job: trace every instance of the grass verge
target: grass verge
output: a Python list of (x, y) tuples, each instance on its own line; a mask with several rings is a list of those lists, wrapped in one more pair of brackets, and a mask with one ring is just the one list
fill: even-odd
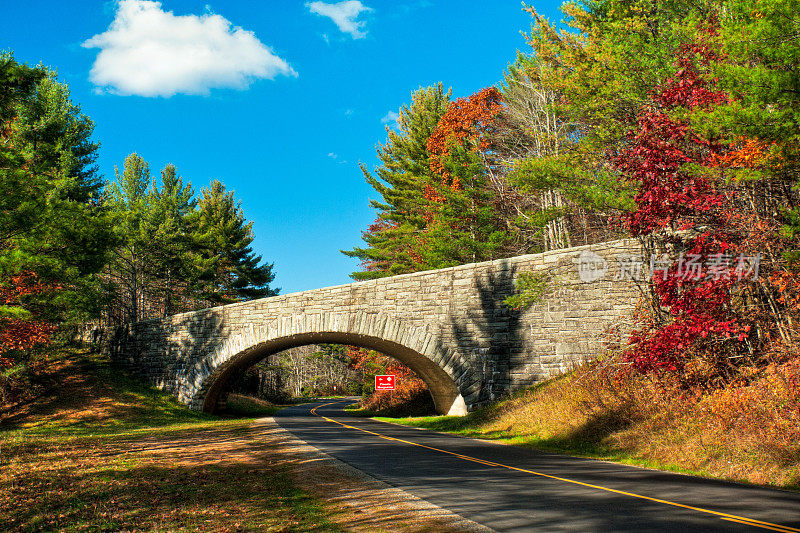
[[(224, 419), (188, 410), (169, 396), (126, 377), (99, 356), (69, 350), (51, 358), (51, 369), (43, 379), (51, 393), (3, 415), (0, 428), (0, 530), (5, 531), (176, 531), (336, 531), (340, 528), (329, 520), (330, 510), (321, 502), (300, 489), (293, 482), (287, 462), (276, 451), (276, 440), (268, 435), (249, 418)], [(266, 407), (249, 404), (250, 413), (263, 416)]]
[(258, 417), (271, 416), (284, 407), (258, 398), (240, 394), (229, 394), (226, 400), (226, 406), (225, 413), (234, 416)]

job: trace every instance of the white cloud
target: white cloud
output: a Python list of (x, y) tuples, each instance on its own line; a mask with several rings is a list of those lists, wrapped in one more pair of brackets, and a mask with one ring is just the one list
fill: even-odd
[(339, 155), (334, 152), (328, 152), (328, 157), (332, 159), (337, 161), (340, 164), (346, 164), (348, 160), (341, 160), (339, 159)]
[(381, 120), (381, 124), (388, 125), (395, 129), (399, 129), (399, 118), (400, 118), (398, 113), (393, 111), (389, 111)]
[(177, 94), (207, 94), (211, 88), (246, 88), (253, 79), (264, 78), (272, 79), (278, 75), (297, 75), (287, 62), (258, 40), (254, 33), (235, 26), (223, 17), (209, 12), (201, 15), (176, 16), (170, 11), (162, 10), (160, 2), (145, 0), (121, 0), (117, 5), (115, 18), (107, 30), (85, 41), (82, 46), (101, 49), (90, 72), (90, 79), (99, 89), (123, 95), (156, 96), (168, 97)]
[(330, 18), (343, 33), (348, 33), (355, 39), (365, 38), (367, 32), (362, 30), (366, 26), (366, 21), (356, 21), (361, 13), (372, 11), (372, 9), (364, 5), (358, 0), (347, 0), (336, 3), (327, 3), (319, 1), (307, 2), (305, 5), (311, 13)]

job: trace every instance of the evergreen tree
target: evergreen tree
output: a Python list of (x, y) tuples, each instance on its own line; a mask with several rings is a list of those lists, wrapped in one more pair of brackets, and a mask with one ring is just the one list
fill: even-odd
[(108, 214), (98, 202), (100, 180), (94, 163), (98, 145), (92, 141), (93, 123), (71, 102), (68, 88), (56, 80), (54, 73), (43, 67), (32, 67), (16, 62), (9, 52), (0, 55), (0, 367), (3, 371), (2, 391), (5, 396), (9, 372), (24, 368), (35, 352), (32, 348), (47, 341), (60, 324), (84, 320), (99, 311), (101, 300), (97, 273), (104, 263), (107, 251), (112, 242)]
[(94, 164), (98, 145), (92, 141), (93, 123), (70, 101), (68, 87), (57, 82), (53, 73), (42, 67), (33, 68), (16, 62), (9, 53), (0, 56), (0, 138), (0, 249), (0, 275), (11, 276), (24, 270), (33, 272), (42, 280), (59, 286), (60, 290), (46, 296), (46, 308), (53, 319), (80, 319), (97, 310), (97, 281), (94, 276), (104, 263), (111, 238), (107, 216), (97, 200), (101, 182)]
[(182, 178), (178, 176), (175, 166), (170, 164), (161, 171), (161, 188), (153, 180), (148, 199), (149, 207), (145, 224), (145, 231), (149, 239), (147, 268), (148, 274), (158, 282), (156, 289), (164, 295), (158, 300), (163, 300), (163, 316), (167, 316), (186, 309), (186, 305), (181, 304), (180, 289), (192, 288), (199, 274), (199, 255), (192, 245), (195, 231), (192, 216), (197, 204), (191, 183), (184, 184)]
[(208, 188), (203, 188), (197, 205), (196, 220), (197, 235), (196, 242), (201, 251), (203, 274), (200, 279), (202, 297), (215, 304), (222, 304), (276, 295), (278, 290), (268, 287), (274, 278), (273, 264), (261, 264), (262, 258), (253, 252), (251, 245), (254, 239), (251, 222), (246, 222), (240, 201), (236, 200), (233, 192), (227, 192), (223, 184), (217, 180), (213, 180)]
[(444, 186), (440, 184), (437, 188), (438, 201), (429, 203), (430, 217), (425, 229), (419, 234), (415, 248), (420, 258), (420, 270), (436, 269), (492, 259), (500, 256), (503, 247), (511, 237), (511, 233), (505, 227), (495, 208), (495, 193), (488, 183), (487, 168), (480, 154), (461, 143), (451, 139), (450, 149), (443, 162), (447, 174), (459, 187)]
[(162, 169), (160, 182), (151, 176), (148, 163), (135, 152), (126, 158), (122, 173), (116, 171), (116, 180), (107, 187), (107, 201), (115, 217), (114, 227), (119, 244), (114, 253), (114, 259), (108, 267), (109, 291), (113, 293), (112, 303), (108, 308), (108, 317), (111, 322), (132, 321), (168, 316), (177, 312), (277, 294), (268, 284), (274, 279), (271, 264), (261, 265), (261, 258), (252, 252), (252, 223), (246, 222), (240, 205), (219, 181), (214, 181), (209, 188), (202, 189), (200, 200), (195, 199), (193, 187), (178, 175), (173, 164)]
[(800, 70), (796, 67), (800, 54), (800, 41), (797, 37), (797, 29), (800, 24), (800, 3), (796, 0), (759, 0), (752, 2), (741, 0), (727, 0), (719, 11), (720, 33), (724, 53), (732, 60), (715, 62), (713, 76), (719, 78), (720, 86), (732, 96), (728, 102), (708, 112), (702, 111), (694, 114), (692, 124), (711, 138), (727, 138), (732, 149), (745, 151), (748, 143), (755, 153), (747, 165), (744, 160), (728, 173), (736, 181), (749, 183), (753, 192), (760, 190), (762, 197), (753, 199), (766, 213), (778, 211), (782, 216), (782, 234), (791, 241), (785, 254), (794, 270), (800, 270), (800, 207), (790, 198), (786, 202), (785, 191), (800, 189)]
[(20, 270), (26, 254), (16, 244), (22, 237), (29, 234), (41, 221), (41, 214), (46, 208), (46, 181), (44, 177), (28, 171), (25, 166), (30, 156), (21, 137), (26, 127), (18, 115), (25, 102), (35, 97), (37, 84), (48, 75), (43, 68), (33, 68), (17, 63), (10, 54), (3, 54), (0, 58), (0, 140), (0, 220), (0, 271), (4, 279)]
[(376, 170), (374, 176), (362, 165), (362, 171), (367, 181), (381, 196), (382, 200), (371, 200), (370, 205), (378, 211), (378, 220), (361, 236), (368, 246), (342, 252), (347, 256), (361, 259), (364, 270), (351, 275), (354, 279), (361, 280), (412, 272), (420, 269), (420, 258), (415, 249), (420, 234), (427, 225), (428, 201), (424, 196), (425, 191), (433, 179), (430, 167), (430, 155), (427, 149), (428, 140), (436, 128), (440, 119), (448, 109), (451, 91), (445, 92), (440, 83), (426, 88), (421, 88), (413, 93), (411, 105), (400, 108), (397, 131), (387, 128), (388, 141), (377, 149), (381, 165)]
[(115, 321), (130, 321), (135, 322), (145, 317), (143, 311), (146, 280), (145, 270), (149, 260), (149, 253), (152, 249), (151, 240), (146, 223), (150, 215), (152, 196), (147, 193), (152, 179), (148, 163), (135, 152), (125, 158), (122, 174), (115, 167), (115, 181), (108, 186), (107, 202), (115, 216), (115, 230), (120, 245), (114, 250), (114, 258), (109, 267), (109, 272), (114, 284), (121, 293), (116, 296), (117, 306), (110, 310), (110, 320)]

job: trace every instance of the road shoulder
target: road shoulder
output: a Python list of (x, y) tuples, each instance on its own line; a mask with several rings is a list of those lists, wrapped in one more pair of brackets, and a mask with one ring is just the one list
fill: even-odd
[(391, 531), (404, 532), (464, 532), (489, 533), (493, 530), (387, 484), (331, 456), (302, 440), (279, 426), (272, 417), (257, 420), (265, 434), (278, 441), (282, 450), (291, 455), (291, 470), (295, 484), (303, 490), (335, 507), (337, 511), (331, 520), (347, 530), (359, 532)]

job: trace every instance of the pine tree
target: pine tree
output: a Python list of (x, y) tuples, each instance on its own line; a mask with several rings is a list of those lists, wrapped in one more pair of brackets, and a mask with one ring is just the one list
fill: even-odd
[(489, 186), (487, 169), (480, 153), (451, 138), (450, 149), (441, 163), (450, 180), (459, 183), (458, 188), (440, 184), (436, 187), (437, 201), (429, 203), (429, 220), (415, 248), (420, 258), (420, 270), (436, 269), (492, 259), (501, 256), (503, 248), (511, 237), (495, 207), (495, 191)]
[(48, 75), (43, 68), (31, 68), (16, 62), (10, 54), (3, 54), (0, 58), (0, 140), (0, 218), (0, 271), (5, 279), (19, 271), (26, 256), (17, 244), (18, 240), (27, 235), (41, 222), (41, 213), (46, 209), (46, 179), (31, 172), (25, 167), (30, 156), (25, 142), (20, 138), (26, 127), (18, 114), (25, 101), (34, 98), (37, 84)]
[(16, 62), (9, 53), (0, 56), (0, 139), (0, 274), (7, 277), (28, 269), (41, 279), (59, 285), (62, 290), (47, 296), (49, 312), (54, 318), (80, 317), (95, 310), (97, 284), (93, 275), (103, 266), (110, 241), (107, 216), (97, 200), (101, 182), (94, 164), (98, 145), (92, 141), (93, 123), (70, 101), (68, 87), (57, 82), (53, 73), (43, 67), (32, 68)]
[(424, 191), (433, 178), (430, 166), (430, 155), (427, 149), (427, 142), (449, 105), (451, 90), (445, 92), (441, 83), (425, 88), (421, 88), (413, 93), (411, 105), (400, 108), (397, 132), (387, 127), (388, 141), (377, 149), (381, 165), (375, 171), (374, 176), (362, 165), (362, 171), (367, 181), (381, 196), (381, 200), (371, 200), (370, 205), (379, 212), (376, 222), (361, 236), (368, 246), (342, 252), (347, 256), (361, 259), (363, 271), (352, 273), (352, 277), (357, 280), (377, 278), (420, 270), (420, 258), (415, 250), (419, 236), (427, 224), (427, 201), (424, 196)]
[(149, 207), (145, 223), (145, 231), (148, 237), (148, 260), (146, 265), (148, 273), (154, 280), (158, 280), (156, 290), (164, 295), (156, 299), (163, 301), (162, 310), (165, 317), (187, 308), (180, 300), (188, 303), (187, 294), (182, 298), (178, 298), (180, 290), (192, 287), (199, 274), (197, 266), (199, 255), (192, 245), (195, 228), (191, 217), (197, 204), (191, 183), (184, 184), (182, 178), (178, 176), (175, 166), (170, 164), (161, 171), (161, 188), (154, 180), (151, 186), (148, 199)]
[(71, 102), (68, 88), (57, 81), (53, 72), (44, 67), (32, 67), (16, 62), (10, 53), (0, 54), (0, 366), (24, 367), (36, 345), (46, 342), (59, 325), (86, 319), (99, 309), (100, 295), (96, 274), (104, 263), (111, 238), (107, 213), (98, 202), (100, 179), (94, 164), (98, 145), (92, 141), (93, 123)]
[(799, 6), (796, 0), (766, 1), (727, 0), (720, 12), (720, 38), (723, 44), (723, 53), (732, 60), (715, 62), (713, 76), (719, 78), (720, 86), (731, 95), (730, 101), (708, 112), (695, 113), (692, 124), (711, 138), (728, 138), (732, 149), (745, 151), (748, 146), (760, 154), (746, 162), (742, 161), (727, 172), (737, 181), (750, 183), (753, 193), (760, 189), (760, 198), (752, 198), (751, 202), (760, 205), (764, 216), (776, 211), (782, 214), (782, 234), (792, 242), (785, 254), (793, 271), (800, 271), (800, 208), (791, 197), (785, 198), (787, 191), (800, 189), (800, 71), (797, 67), (797, 59), (800, 55), (800, 42), (797, 38), (797, 29), (800, 24)]
[(151, 248), (151, 236), (147, 234), (146, 222), (151, 204), (148, 189), (152, 179), (148, 163), (135, 152), (126, 157), (122, 174), (115, 168), (115, 181), (108, 186), (107, 202), (115, 216), (115, 229), (120, 245), (114, 250), (114, 258), (109, 268), (109, 273), (121, 294), (118, 295), (118, 308), (111, 310), (111, 319), (115, 321), (130, 321), (135, 322), (144, 318), (143, 310), (146, 281), (145, 266), (148, 262), (148, 252)]
[(251, 222), (246, 222), (240, 201), (236, 200), (233, 192), (227, 192), (223, 184), (217, 180), (213, 180), (208, 188), (203, 188), (198, 202), (196, 216), (196, 244), (199, 248), (202, 258), (201, 295), (211, 303), (222, 304), (276, 295), (278, 291), (269, 287), (269, 283), (274, 280), (273, 264), (261, 264), (262, 258), (254, 253), (251, 246), (254, 239)]

